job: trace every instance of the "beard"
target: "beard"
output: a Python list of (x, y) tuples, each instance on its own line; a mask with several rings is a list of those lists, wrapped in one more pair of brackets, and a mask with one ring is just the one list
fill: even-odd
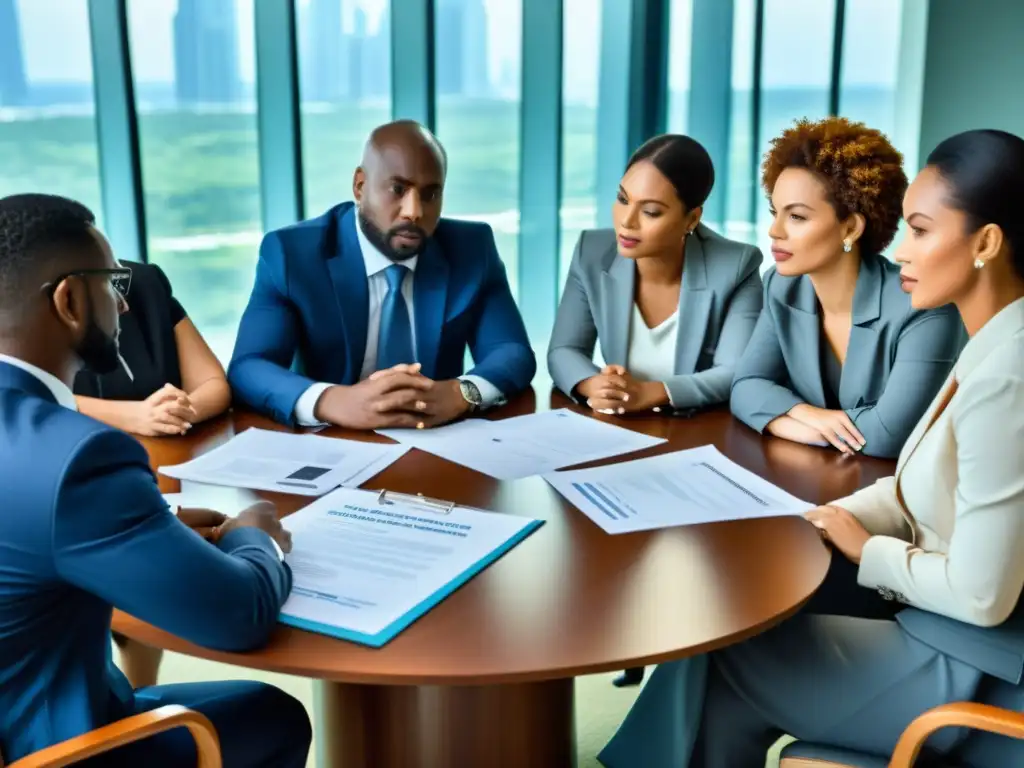
[[(361, 230), (369, 242), (390, 260), (394, 262), (402, 262), (420, 254), (426, 246), (427, 238), (426, 232), (420, 227), (410, 224), (403, 224), (384, 231), (377, 227), (361, 210), (357, 213)], [(415, 245), (396, 247), (392, 245), (392, 239), (398, 235), (416, 236), (420, 241)]]
[(93, 305), (90, 299), (89, 304), (89, 322), (82, 338), (76, 346), (74, 351), (87, 369), (98, 375), (105, 375), (114, 372), (120, 365), (119, 346), (117, 336), (105, 333), (96, 321)]

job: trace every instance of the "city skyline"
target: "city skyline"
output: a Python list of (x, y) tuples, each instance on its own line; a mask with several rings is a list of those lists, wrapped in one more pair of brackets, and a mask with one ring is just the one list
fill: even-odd
[[(10, 92), (10, 81), (19, 79), (19, 60), (27, 88), (91, 84), (92, 72), (86, 0), (0, 0), (0, 13), (17, 12), (20, 35), (0, 38), (0, 43), (18, 38), (21, 48), (19, 58), (13, 44), (0, 46), (0, 82)], [(762, 77), (764, 88), (819, 88), (827, 80), (829, 67), (807, 65), (808, 55), (818, 62), (831, 36), (831, 3), (820, 0), (777, 0), (768, 4), (765, 21), (765, 55)], [(462, 71), (478, 79), (466, 85), (469, 93), (489, 89), (495, 96), (516, 97), (520, 69), (521, 7), (520, 0), (439, 0), (438, 8), (461, 6), (465, 15), (478, 7), (483, 18), (472, 22), (477, 33), (449, 54), (462, 60)], [(179, 0), (129, 0), (129, 21), (134, 75), (139, 84), (167, 85), (176, 83), (175, 22), (179, 12)], [(387, 0), (333, 0), (341, 9), (343, 30), (364, 41), (377, 43), (363, 48), (361, 70), (382, 72), (390, 67), (390, 26), (387, 22)], [(898, 50), (899, 4), (883, 0), (859, 0), (849, 3), (846, 34), (854, 39), (871, 39), (880, 50)], [(237, 63), (237, 77), (244, 98), (252, 98), (254, 77), (253, 0), (223, 0), (234, 7), (234, 50), (228, 57)], [(565, 51), (600, 48), (601, 34), (598, 9), (602, 0), (566, 0)], [(686, 91), (690, 80), (687, 31), (692, 0), (672, 0), (672, 40), (684, 39), (670, 46), (669, 85), (672, 92)], [(844, 85), (892, 86), (896, 63), (877, 57), (859, 57), (855, 66), (843, 66)], [(574, 66), (570, 59), (564, 69), (566, 101), (591, 104), (597, 93), (597, 73), (591, 65)], [(737, 37), (733, 65), (734, 89), (748, 89), (753, 52)], [(458, 39), (460, 31), (439, 24), (438, 38)], [(319, 0), (299, 0), (297, 7), (301, 16)], [(805, 42), (799, 55), (791, 54), (794, 35)], [(752, 3), (737, 1), (736, 14), (741, 18)], [(449, 60), (438, 58), (438, 75), (452, 66)], [(310, 61), (309, 43), (300, 44), (300, 56)], [(362, 92), (378, 93), (379, 83), (362, 88)], [(808, 35), (808, 28), (820, 29), (821, 34)], [(363, 34), (356, 36), (357, 18)]]
[(371, 27), (366, 9), (357, 3), (334, 0), (311, 0), (298, 8), (298, 25), (300, 37), (299, 58), (301, 98), (311, 101), (337, 101), (343, 99), (378, 98), (388, 96), (390, 89), (390, 30), (386, 14)]
[(238, 68), (237, 17), (233, 0), (180, 0), (173, 21), (174, 71), (175, 97), (182, 104), (208, 103), (233, 103), (241, 98), (241, 85)]

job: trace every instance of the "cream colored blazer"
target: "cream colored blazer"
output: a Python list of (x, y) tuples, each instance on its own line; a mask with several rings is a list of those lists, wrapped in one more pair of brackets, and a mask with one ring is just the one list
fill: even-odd
[(1023, 298), (1004, 308), (967, 343), (949, 377), (905, 444), (898, 461), (896, 475), (833, 503), (853, 513), (873, 536), (863, 549), (858, 578), (860, 584), (924, 610), (985, 628), (1001, 624), (1012, 614), (1024, 586), (1024, 302)]

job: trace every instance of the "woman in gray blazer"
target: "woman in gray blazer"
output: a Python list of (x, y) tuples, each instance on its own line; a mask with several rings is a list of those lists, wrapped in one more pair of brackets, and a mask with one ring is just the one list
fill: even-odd
[[(914, 307), (923, 310), (954, 304), (971, 338), (912, 432), (891, 477), (806, 515), (835, 552), (858, 566), (857, 582), (907, 606), (892, 622), (804, 613), (763, 634), (723, 650), (658, 667), (615, 738), (599, 757), (607, 768), (661, 767), (720, 768), (763, 765), (767, 749), (784, 732), (803, 739), (784, 753), (820, 764), (881, 765), (910, 721), (932, 707), (956, 701), (974, 701), (1022, 712), (1024, 655), (1024, 461), (1024, 349), (1024, 224), (1018, 209), (1024, 194), (1024, 139), (999, 131), (968, 131), (939, 144), (908, 191), (903, 209), (910, 231), (896, 255)], [(960, 729), (944, 729), (930, 739), (927, 747), (947, 764), (986, 768), (1024, 765), (1024, 741)]]
[[(631, 156), (613, 207), (614, 229), (584, 231), (579, 238), (556, 318), (547, 357), (549, 371), (557, 387), (576, 400), (604, 413), (698, 408), (727, 402), (735, 364), (748, 343), (762, 305), (762, 293), (759, 269), (763, 257), (757, 248), (725, 239), (700, 224), (702, 207), (712, 188), (715, 175), (709, 155), (697, 141), (682, 135), (663, 135), (649, 140)], [(600, 369), (592, 360), (598, 340), (606, 366)]]
[(893, 459), (953, 364), (966, 338), (954, 306), (915, 310), (901, 284), (898, 267), (880, 255), (896, 233), (906, 181), (901, 156), (880, 132), (839, 117), (815, 122), (802, 121), (776, 139), (763, 164), (763, 186), (770, 197), (773, 219), (769, 232), (776, 266), (764, 276), (764, 309), (737, 369), (730, 398), (734, 415), (757, 431), (804, 443), (832, 445), (841, 451)]

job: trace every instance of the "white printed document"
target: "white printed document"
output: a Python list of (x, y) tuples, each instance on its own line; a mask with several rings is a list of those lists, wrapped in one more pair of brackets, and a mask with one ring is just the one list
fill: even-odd
[(597, 468), (552, 473), (545, 476), (546, 481), (608, 533), (614, 534), (710, 522), (802, 514), (815, 506), (791, 495), (731, 461), (711, 445)]
[(472, 419), (432, 429), (385, 429), (378, 432), (401, 443), (436, 455), (498, 479), (507, 480), (539, 475), (566, 467), (641, 450), (667, 442), (661, 438), (655, 438), (564, 409), (497, 420)]
[(292, 593), (281, 610), (280, 623), (374, 647), (382, 646), (541, 526), (543, 521), (458, 506), (449, 509), (415, 497), (340, 488), (281, 521), (292, 534), (293, 549), (285, 558), (293, 573)]
[(312, 496), (320, 496), (339, 486), (356, 487), (380, 472), (408, 451), (406, 446), (373, 443), (250, 428), (218, 447), (186, 463), (158, 468), (159, 472), (169, 477), (201, 483)]
[(260, 497), (256, 493), (229, 487), (197, 484), (186, 481), (181, 492), (163, 494), (163, 498), (174, 514), (181, 508), (197, 508), (213, 510), (224, 514), (228, 517), (235, 517), (242, 511), (259, 501)]

